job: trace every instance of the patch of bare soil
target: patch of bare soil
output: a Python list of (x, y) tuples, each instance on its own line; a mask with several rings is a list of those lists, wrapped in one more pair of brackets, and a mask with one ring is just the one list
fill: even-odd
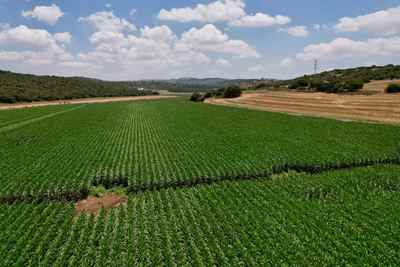
[(295, 92), (285, 91), (254, 93), (248, 93), (239, 98), (233, 99), (210, 99), (206, 102), (213, 104), (233, 106), (261, 110), (286, 113), (294, 115), (301, 115), (332, 118), (342, 120), (355, 120), (396, 124), (400, 123), (400, 94), (384, 94), (362, 95), (329, 94), (323, 93)]
[(173, 98), (177, 96), (168, 96), (156, 95), (154, 96), (142, 96), (122, 97), (118, 97), (96, 98), (88, 98), (68, 100), (45, 101), (28, 103), (4, 104), (0, 104), (0, 110), (15, 109), (27, 108), (47, 106), (55, 105), (74, 104), (80, 104), (103, 103), (117, 102), (128, 101), (152, 100), (167, 98)]
[(126, 196), (120, 196), (116, 194), (109, 192), (100, 197), (89, 196), (88, 198), (80, 201), (75, 204), (75, 214), (78, 215), (82, 214), (82, 213), (98, 215), (100, 211), (102, 208), (106, 210), (108, 210), (119, 206), (127, 203), (128, 199)]

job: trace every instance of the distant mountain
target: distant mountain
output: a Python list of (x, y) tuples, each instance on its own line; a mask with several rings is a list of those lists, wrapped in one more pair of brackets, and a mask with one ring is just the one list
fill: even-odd
[(184, 78), (165, 80), (165, 81), (169, 83), (182, 84), (200, 85), (211, 86), (218, 86), (226, 83), (232, 81), (228, 79), (218, 78), (205, 78), (201, 79), (197, 78), (192, 78), (188, 77), (190, 78)]
[(212, 78), (179, 78), (181, 79), (176, 79), (164, 80), (164, 82), (184, 86), (186, 85), (193, 86), (205, 87), (211, 89), (216, 89), (227, 86), (231, 85), (235, 85), (243, 87), (249, 87), (249, 85), (256, 85), (260, 83), (269, 83), (275, 80), (269, 79), (234, 79)]

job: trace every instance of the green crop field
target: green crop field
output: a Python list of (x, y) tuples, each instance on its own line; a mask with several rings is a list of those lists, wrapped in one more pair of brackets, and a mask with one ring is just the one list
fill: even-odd
[[(396, 126), (350, 122), (311, 118), (194, 103), (181, 98), (167, 100), (79, 105), (67, 105), (0, 112), (0, 266), (160, 266), (213, 266), (295, 265), (299, 266), (346, 265), (400, 265), (399, 199), (400, 195), (400, 128)], [(108, 210), (102, 210), (98, 216), (85, 214), (76, 215), (73, 203), (87, 197), (92, 186), (123, 187), (129, 199), (127, 204)]]

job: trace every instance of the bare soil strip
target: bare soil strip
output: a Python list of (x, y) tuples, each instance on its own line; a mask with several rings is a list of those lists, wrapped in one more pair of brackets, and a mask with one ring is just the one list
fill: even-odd
[(144, 96), (122, 97), (118, 97), (96, 98), (88, 98), (68, 100), (46, 101), (28, 103), (6, 104), (0, 104), (0, 110), (16, 109), (27, 108), (47, 106), (53, 105), (76, 104), (80, 104), (103, 103), (117, 102), (128, 101), (152, 100), (168, 98), (173, 98), (177, 96), (162, 96), (158, 95), (156, 96)]
[(249, 93), (235, 99), (209, 99), (206, 103), (248, 108), (252, 109), (276, 112), (280, 112), (289, 114), (331, 118), (348, 121), (349, 120), (373, 122), (396, 124), (400, 124), (400, 94), (385, 94), (363, 95), (349, 95), (335, 94), (294, 92), (284, 91), (276, 91), (274, 92)]
[(98, 215), (101, 209), (103, 209), (108, 210), (119, 206), (124, 204), (128, 202), (128, 197), (122, 196), (112, 193), (106, 193), (104, 196), (100, 197), (89, 196), (88, 198), (80, 201), (75, 204), (75, 214), (78, 215), (82, 213), (84, 213)]

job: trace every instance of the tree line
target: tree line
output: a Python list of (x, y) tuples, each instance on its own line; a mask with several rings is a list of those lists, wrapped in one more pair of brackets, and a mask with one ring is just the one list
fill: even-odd
[(242, 94), (242, 90), (239, 86), (231, 85), (232, 86), (227, 86), (219, 89), (217, 90), (208, 91), (208, 92), (201, 94), (203, 93), (194, 92), (190, 98), (190, 101), (197, 102), (203, 102), (207, 99), (212, 97), (223, 98), (236, 98), (241, 96)]
[(0, 102), (5, 103), (27, 102), (40, 101), (61, 100), (96, 97), (136, 96), (158, 94), (158, 93), (151, 90), (139, 90), (135, 83), (129, 82), (108, 82), (94, 79), (75, 77), (37, 76), (35, 75), (21, 74), (5, 71), (0, 71)]

